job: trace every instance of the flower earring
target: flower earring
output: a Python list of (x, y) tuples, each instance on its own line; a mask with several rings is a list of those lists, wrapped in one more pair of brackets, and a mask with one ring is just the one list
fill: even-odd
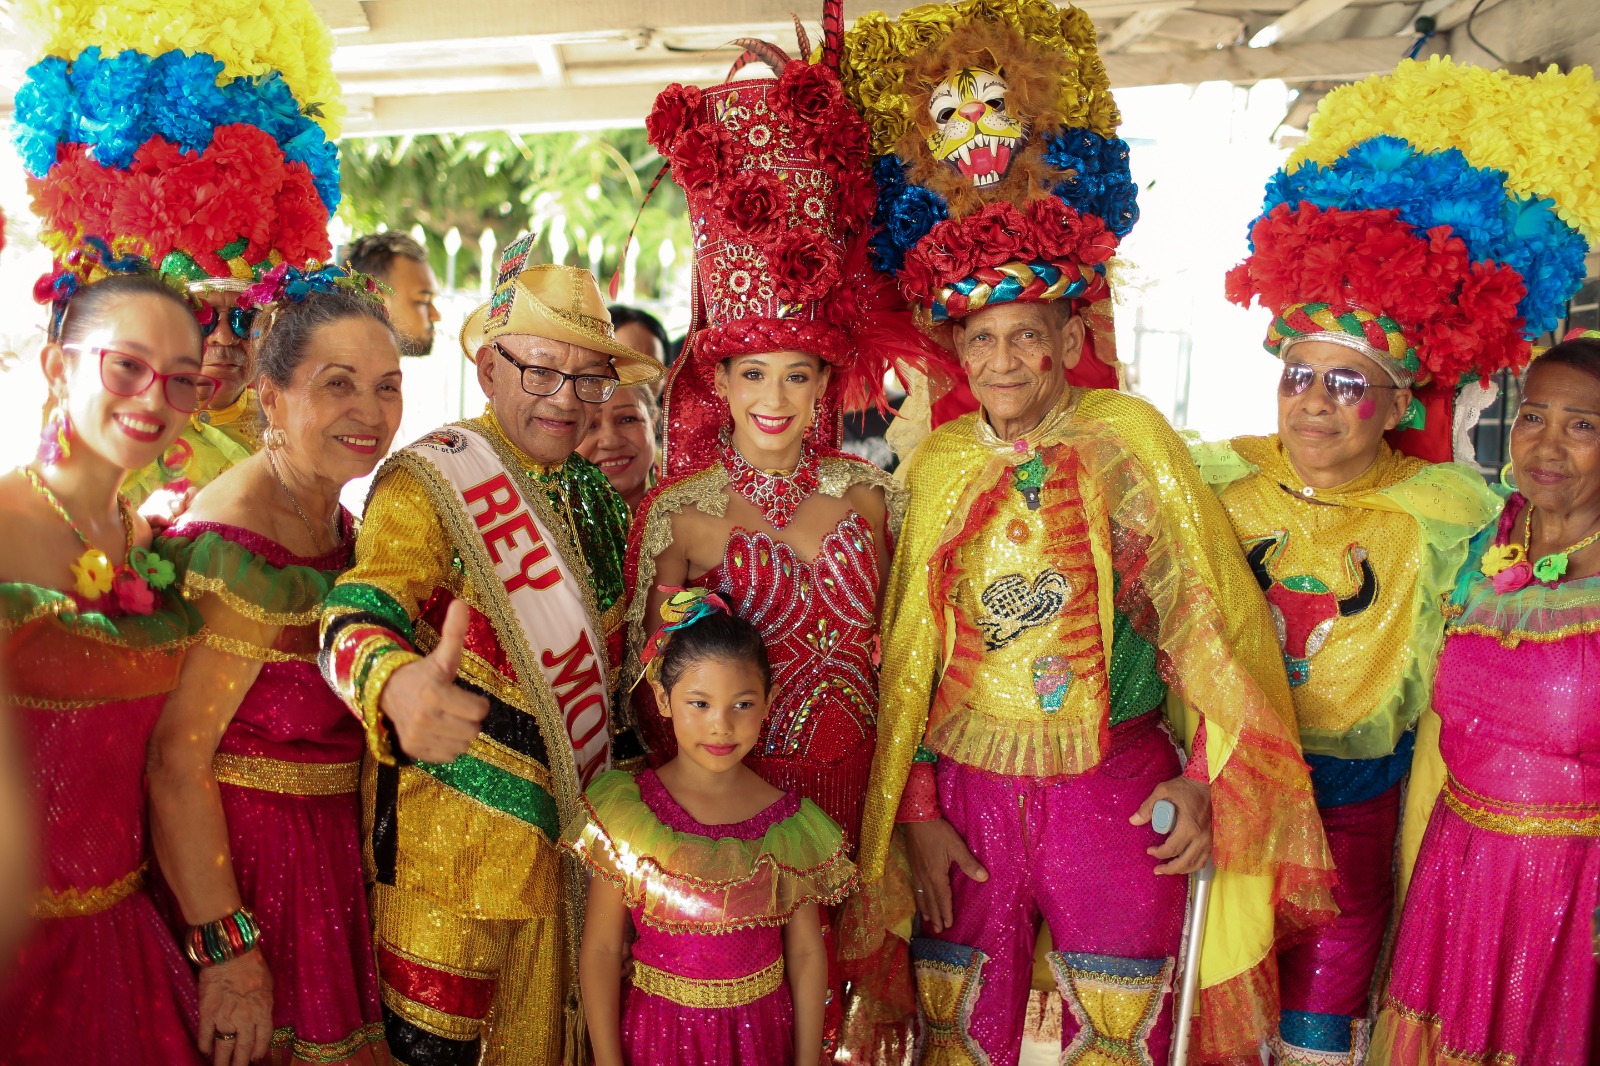
[(263, 434), (263, 444), (270, 450), (278, 450), (285, 446), (287, 438), (285, 431), (278, 427), (269, 425)]
[(41, 432), (38, 459), (43, 465), (54, 465), (69, 457), (73, 433), (71, 421), (65, 405), (59, 399), (55, 399)]

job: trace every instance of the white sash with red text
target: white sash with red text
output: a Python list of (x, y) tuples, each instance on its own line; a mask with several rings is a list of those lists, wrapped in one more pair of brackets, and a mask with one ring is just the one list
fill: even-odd
[(497, 633), (501, 643), (519, 639), (532, 651), (560, 713), (575, 761), (580, 789), (609, 765), (609, 696), (606, 683), (605, 646), (586, 605), (582, 574), (576, 574), (534, 508), (528, 504), (493, 446), (471, 429), (457, 423), (430, 434), (411, 444), (405, 452), (437, 470), (457, 494), (459, 503), (474, 524), (522, 633)]

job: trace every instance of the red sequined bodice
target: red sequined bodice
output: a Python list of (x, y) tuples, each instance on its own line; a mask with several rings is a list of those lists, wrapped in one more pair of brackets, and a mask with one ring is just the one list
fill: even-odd
[(722, 593), (736, 614), (757, 625), (766, 643), (777, 694), (752, 757), (797, 758), (816, 766), (841, 762), (874, 744), (877, 705), (877, 607), (880, 577), (872, 532), (866, 520), (852, 511), (824, 538), (816, 558), (808, 564), (790, 546), (766, 534), (734, 528), (721, 563), (692, 583)]

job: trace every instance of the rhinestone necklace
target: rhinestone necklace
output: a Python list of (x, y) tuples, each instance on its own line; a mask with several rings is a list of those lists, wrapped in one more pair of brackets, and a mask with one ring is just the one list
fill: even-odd
[(809, 442), (803, 442), (799, 464), (789, 474), (778, 474), (761, 470), (750, 464), (732, 443), (731, 438), (724, 434), (721, 459), (735, 491), (757, 509), (774, 529), (781, 530), (791, 521), (800, 505), (817, 489), (819, 482), (819, 462)]

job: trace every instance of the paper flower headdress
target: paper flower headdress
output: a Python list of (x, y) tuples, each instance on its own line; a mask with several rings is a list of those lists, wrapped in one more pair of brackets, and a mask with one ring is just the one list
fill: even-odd
[(895, 19), (876, 12), (864, 15), (845, 38), (844, 87), (871, 125), (877, 195), (874, 264), (893, 275), (928, 327), (963, 317), (991, 304), (1012, 301), (1074, 300), (1091, 309), (1090, 322), (1101, 359), (1099, 384), (1116, 384), (1105, 266), (1139, 217), (1126, 143), (1115, 135), (1120, 120), (1087, 13), (1043, 0), (964, 0), (914, 7)]
[(1227, 296), (1242, 306), (1256, 300), (1275, 314), (1265, 347), (1277, 355), (1305, 337), (1335, 338), (1380, 362), (1400, 384), (1432, 384), (1445, 400), (1436, 423), (1416, 403), (1401, 428), (1426, 430), (1425, 438), (1402, 433), (1396, 443), (1428, 459), (1450, 458), (1448, 405), (1457, 385), (1527, 364), (1532, 339), (1554, 328), (1584, 277), (1584, 257), (1600, 229), (1600, 191), (1591, 178), (1600, 161), (1600, 89), (1586, 66), (1564, 74), (1553, 68), (1532, 78), (1456, 64), (1445, 56), (1424, 61), (1404, 60), (1394, 72), (1337, 89), (1324, 98), (1310, 124), (1307, 141), (1269, 182), (1262, 214), (1250, 226), (1251, 255), (1227, 276)]
[[(666, 471), (672, 475), (689, 472), (715, 458), (717, 434), (728, 420), (726, 406), (713, 392), (712, 373), (716, 363), (735, 355), (790, 350), (815, 355), (833, 368), (824, 409), (814, 426), (824, 450), (839, 446), (839, 412), (881, 402), (885, 370), (892, 361), (925, 361), (936, 354), (916, 333), (904, 303), (889, 282), (870, 267), (868, 244), (876, 191), (868, 168), (869, 130), (842, 90), (837, 64), (839, 10), (835, 4), (825, 16), (826, 43), (817, 62), (792, 57), (766, 42), (746, 41), (746, 57), (772, 67), (775, 77), (745, 78), (706, 88), (673, 84), (659, 95), (646, 123), (650, 142), (664, 156), (687, 199), (695, 249), (696, 306), (684, 357), (675, 362), (666, 390)], [(801, 38), (800, 55), (810, 54), (809, 43)]]
[(339, 88), (330, 65), (332, 38), (307, 0), (262, 5), (254, 0), (168, 0), (110, 5), (93, 0), (18, 0), (16, 21), (43, 54), (16, 95), (14, 132), (46, 243), (60, 262), (89, 235), (107, 237), (119, 253), (136, 253), (160, 265), (163, 272), (190, 281), (211, 277), (249, 281), (278, 261), (297, 264), (330, 257), (326, 225), (338, 201)]

